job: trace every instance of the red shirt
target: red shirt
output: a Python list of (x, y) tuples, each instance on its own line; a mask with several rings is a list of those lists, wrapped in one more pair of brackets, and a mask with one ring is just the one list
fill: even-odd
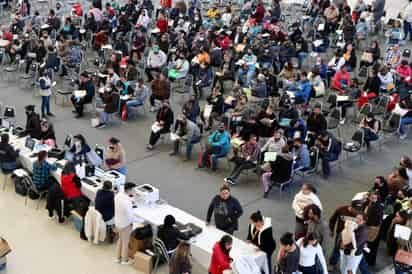
[(3, 31), (3, 32), (2, 36), (4, 40), (7, 40), (11, 42), (13, 41), (13, 34), (11, 32), (7, 31)]
[(342, 81), (346, 82), (346, 86), (349, 87), (350, 85), (350, 74), (347, 72), (343, 73), (342, 71), (337, 71), (333, 79), (332, 88), (339, 91), (341, 93), (343, 92), (342, 85)]
[[(408, 83), (412, 83), (412, 70), (410, 66), (408, 65), (405, 66), (399, 65), (396, 70), (397, 74), (401, 75), (404, 79), (401, 79), (405, 82)], [(407, 80), (405, 79), (409, 77), (409, 79)]]
[(61, 188), (64, 195), (67, 199), (71, 199), (76, 198), (82, 196), (82, 192), (80, 190), (75, 184), (73, 180), (73, 179), (75, 175), (73, 172), (72, 174), (64, 175), (61, 176)]
[(210, 265), (208, 270), (210, 274), (222, 274), (224, 270), (231, 269), (230, 262), (230, 257), (222, 251), (219, 241), (214, 245)]
[(167, 32), (168, 27), (168, 23), (166, 19), (158, 19), (156, 25), (157, 27), (160, 31), (160, 33), (164, 33)]

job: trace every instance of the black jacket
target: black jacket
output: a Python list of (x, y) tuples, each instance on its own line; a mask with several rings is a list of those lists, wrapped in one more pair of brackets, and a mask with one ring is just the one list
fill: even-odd
[(176, 227), (172, 226), (172, 227), (161, 225), (160, 227), (159, 225), (157, 236), (162, 240), (165, 245), (167, 250), (170, 251), (176, 249), (177, 245), (179, 244), (179, 240), (188, 240), (188, 238), (179, 231)]
[(26, 134), (30, 135), (31, 138), (40, 139), (41, 135), (40, 117), (39, 116), (37, 113), (33, 112), (31, 114), (27, 116), (25, 131), (25, 135)]
[(239, 217), (243, 214), (243, 210), (238, 200), (231, 196), (226, 200), (222, 200), (220, 196), (216, 195), (212, 200), (209, 206), (207, 214), (206, 220), (209, 224), (213, 212), (214, 214), (215, 224), (218, 229), (225, 230), (223, 231), (232, 229), (237, 230), (238, 228), (238, 221)]
[(323, 131), (327, 130), (327, 122), (325, 118), (322, 114), (316, 116), (313, 114), (312, 114), (308, 117), (307, 124), (307, 130), (315, 133), (318, 134)]
[(10, 144), (6, 144), (0, 143), (0, 163), (12, 163), (17, 161), (18, 154)]
[(271, 162), (271, 171), (272, 169), (271, 181), (278, 183), (281, 183), (285, 182), (290, 179), (291, 175), (291, 171), (293, 163), (293, 159), (290, 158), (290, 157), (279, 155), (274, 162)]
[(250, 225), (249, 226), (247, 240), (254, 244), (254, 245), (258, 247), (264, 252), (269, 255), (272, 255), (274, 251), (276, 248), (276, 243), (274, 239), (273, 238), (272, 227), (270, 226), (266, 227), (264, 226), (262, 230), (258, 233), (255, 228)]
[(102, 215), (103, 219), (105, 222), (111, 220), (114, 216), (114, 192), (105, 190), (99, 190), (96, 195), (95, 202), (95, 209)]
[(173, 111), (169, 108), (164, 110), (163, 106), (158, 112), (156, 117), (156, 121), (164, 121), (163, 129), (167, 131), (170, 131), (170, 127), (171, 127), (174, 121), (174, 115)]

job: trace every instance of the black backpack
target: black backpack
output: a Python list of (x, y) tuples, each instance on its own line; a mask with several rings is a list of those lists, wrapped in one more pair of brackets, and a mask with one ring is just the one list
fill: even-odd
[(28, 194), (29, 187), (30, 185), (28, 181), (29, 179), (26, 177), (21, 177), (13, 176), (12, 179), (13, 177), (15, 188), (15, 192), (20, 195), (25, 196)]

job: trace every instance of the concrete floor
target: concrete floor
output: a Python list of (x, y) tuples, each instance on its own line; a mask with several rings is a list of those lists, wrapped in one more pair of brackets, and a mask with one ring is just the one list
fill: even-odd
[[(90, 145), (103, 144), (113, 135), (120, 139), (127, 151), (128, 180), (138, 184), (149, 183), (159, 187), (162, 198), (200, 218), (205, 218), (207, 207), (209, 202), (223, 182), (223, 177), (229, 173), (225, 166), (217, 173), (196, 170), (196, 161), (184, 162), (177, 158), (169, 158), (168, 153), (171, 149), (171, 144), (162, 144), (153, 151), (149, 152), (145, 150), (154, 114), (139, 115), (136, 120), (128, 122), (120, 122), (104, 129), (97, 130), (90, 127), (91, 115), (79, 120), (74, 119), (70, 107), (53, 106), (51, 111), (57, 115), (52, 120), (60, 145), (67, 134), (83, 134)], [(107, 273), (116, 274), (137, 273), (132, 267), (113, 264), (114, 246), (108, 245), (95, 246), (81, 240), (71, 223), (60, 225), (54, 220), (49, 220), (44, 209), (36, 210), (33, 202), (26, 207), (22, 198), (17, 196), (10, 186), (5, 193), (0, 191), (0, 235), (8, 239), (13, 249), (9, 256), (9, 264), (5, 274), (46, 274), (50, 273), (69, 274), (75, 273), (82, 274)], [(398, 162), (401, 155), (412, 152), (412, 143), (410, 139), (399, 142), (393, 140), (384, 145), (382, 151), (375, 148), (365, 154), (362, 162), (356, 157), (344, 161), (342, 170), (335, 169), (327, 182), (317, 176), (309, 178), (318, 188), (320, 198), (324, 206), (324, 216), (328, 218), (337, 206), (347, 203), (356, 192), (367, 190), (372, 184), (374, 175), (387, 175)], [(248, 219), (251, 213), (259, 209), (267, 216), (272, 218), (273, 228), (276, 240), (282, 233), (294, 230), (294, 216), (291, 207), (291, 202), (300, 182), (296, 182), (296, 186), (279, 196), (275, 189), (268, 199), (263, 199), (261, 183), (255, 174), (251, 173), (248, 177), (241, 177), (239, 185), (232, 189), (232, 193), (241, 201), (245, 212), (240, 221), (240, 230), (235, 234), (240, 238), (246, 238)], [(24, 105), (35, 104), (39, 110), (40, 98), (34, 96), (34, 89), (20, 89), (16, 81), (8, 81), (0, 80), (0, 101), (5, 105), (14, 105), (17, 110), (17, 120), (20, 125), (24, 125)], [(378, 270), (387, 266), (388, 260), (378, 260)], [(206, 273), (205, 269), (195, 266), (195, 273)], [(397, 0), (391, 6), (401, 7), (402, 0)], [(179, 113), (180, 107), (174, 106), (175, 114)], [(196, 156), (198, 147), (193, 151)], [(371, 273), (378, 273), (377, 269)]]

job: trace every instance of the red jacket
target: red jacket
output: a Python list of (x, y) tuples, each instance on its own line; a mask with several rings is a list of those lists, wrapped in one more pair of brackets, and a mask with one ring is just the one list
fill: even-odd
[(210, 265), (208, 270), (210, 274), (222, 274), (224, 270), (231, 269), (230, 262), (230, 258), (228, 255), (224, 253), (220, 246), (219, 242), (218, 242), (214, 245)]
[[(403, 77), (403, 81), (407, 83), (412, 83), (412, 70), (410, 66), (409, 65), (405, 66), (399, 65), (396, 70), (397, 74), (401, 75)], [(409, 77), (409, 79), (407, 80), (405, 79)]]
[(341, 93), (343, 92), (342, 85), (342, 81), (344, 81), (346, 82), (346, 86), (349, 87), (350, 85), (350, 75), (348, 72), (344, 73), (341, 71), (337, 71), (333, 79), (332, 86), (332, 88), (339, 91), (339, 93)]
[(75, 175), (73, 172), (72, 174), (64, 175), (61, 176), (61, 188), (64, 195), (67, 199), (71, 199), (76, 198), (82, 196), (82, 194), (80, 190), (76, 185), (73, 180), (75, 176)]
[(166, 19), (158, 19), (156, 25), (157, 27), (160, 31), (160, 33), (164, 33), (167, 32), (168, 27), (168, 23)]

